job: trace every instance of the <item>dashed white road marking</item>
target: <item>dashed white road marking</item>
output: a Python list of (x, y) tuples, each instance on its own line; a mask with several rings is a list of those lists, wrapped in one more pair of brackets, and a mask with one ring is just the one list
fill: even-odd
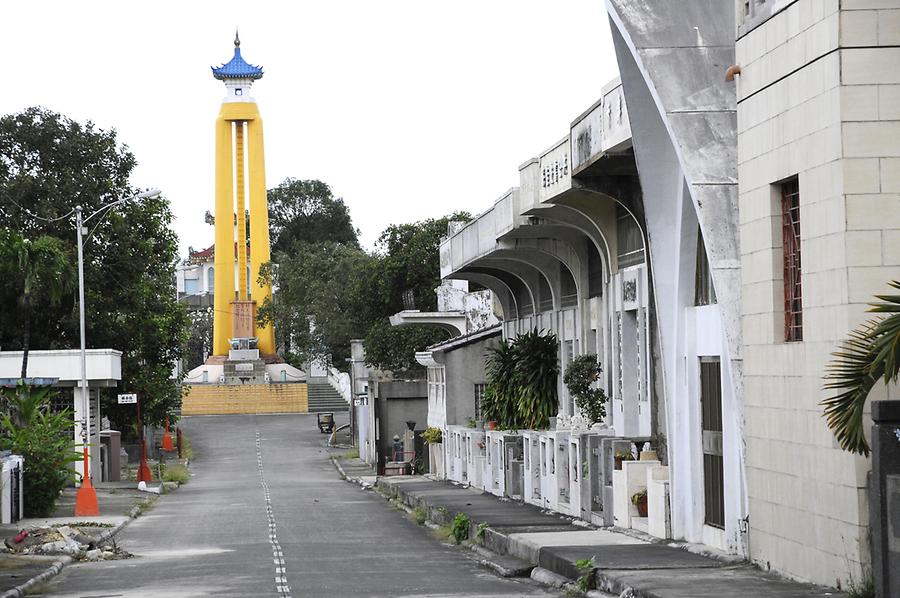
[(286, 569), (282, 549), (277, 539), (276, 523), (272, 506), (268, 484), (265, 479), (262, 459), (260, 433), (256, 431), (256, 444), (258, 471), (260, 483), (264, 493), (269, 532), (269, 538), (273, 553), (273, 562), (275, 566), (274, 579), (276, 590), (280, 598), (291, 598), (291, 591), (287, 580)]

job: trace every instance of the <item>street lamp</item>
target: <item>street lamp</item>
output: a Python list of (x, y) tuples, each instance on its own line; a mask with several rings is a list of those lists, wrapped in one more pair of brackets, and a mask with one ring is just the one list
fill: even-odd
[(80, 205), (75, 206), (78, 258), (79, 296), (80, 343), (80, 351), (82, 415), (83, 467), (83, 477), (82, 484), (76, 494), (75, 516), (99, 516), (99, 510), (96, 493), (91, 481), (89, 465), (88, 448), (90, 437), (90, 419), (89, 414), (90, 404), (86, 378), (86, 344), (85, 321), (83, 252), (83, 238), (86, 233), (85, 224), (100, 213), (111, 209), (118, 205), (134, 199), (140, 200), (155, 197), (160, 194), (160, 190), (153, 189), (148, 191), (115, 201), (100, 208), (83, 219), (82, 209)]

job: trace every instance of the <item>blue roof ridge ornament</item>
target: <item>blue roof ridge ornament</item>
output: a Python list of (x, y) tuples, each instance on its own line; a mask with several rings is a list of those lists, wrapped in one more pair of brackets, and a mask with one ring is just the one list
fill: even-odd
[(214, 78), (219, 80), (234, 79), (250, 79), (254, 80), (262, 78), (264, 72), (262, 67), (248, 63), (241, 57), (240, 42), (237, 29), (236, 28), (234, 44), (234, 56), (230, 61), (218, 67), (211, 67)]

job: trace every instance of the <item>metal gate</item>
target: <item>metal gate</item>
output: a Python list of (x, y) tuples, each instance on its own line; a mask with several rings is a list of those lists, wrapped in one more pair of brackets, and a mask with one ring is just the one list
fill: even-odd
[(724, 513), (724, 475), (722, 429), (721, 365), (718, 357), (700, 357), (700, 394), (702, 417), (702, 441), (704, 476), (704, 493), (705, 513), (704, 522), (708, 525), (724, 529), (725, 518)]
[(17, 522), (20, 518), (20, 502), (21, 490), (20, 486), (21, 474), (21, 470), (19, 466), (17, 466), (11, 470), (11, 481), (10, 485), (11, 501), (11, 522)]

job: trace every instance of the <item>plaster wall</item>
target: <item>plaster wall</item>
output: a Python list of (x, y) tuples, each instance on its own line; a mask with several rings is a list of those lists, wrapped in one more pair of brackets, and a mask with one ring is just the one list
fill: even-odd
[[(739, 26), (735, 60), (743, 66), (738, 86), (738, 155), (745, 370), (746, 435), (751, 559), (788, 575), (830, 585), (860, 578), (861, 563), (868, 562), (866, 479), (869, 461), (840, 450), (826, 426), (819, 402), (828, 396), (821, 380), (830, 356), (850, 330), (866, 319), (865, 309), (874, 294), (888, 292), (887, 281), (898, 278), (900, 264), (900, 76), (895, 66), (900, 55), (900, 8), (895, 3), (874, 1), (796, 0), (780, 12)], [(799, 183), (802, 270), (803, 341), (784, 342), (783, 269), (779, 182), (795, 175)], [(898, 390), (877, 384), (870, 399), (899, 398)]]
[(497, 335), (481, 340), (444, 352), (442, 358), (447, 371), (451, 373), (447, 380), (447, 424), (456, 425), (466, 425), (470, 419), (475, 419), (475, 384), (484, 384), (486, 380), (484, 368), (485, 357), (489, 349), (498, 345), (501, 335)]

